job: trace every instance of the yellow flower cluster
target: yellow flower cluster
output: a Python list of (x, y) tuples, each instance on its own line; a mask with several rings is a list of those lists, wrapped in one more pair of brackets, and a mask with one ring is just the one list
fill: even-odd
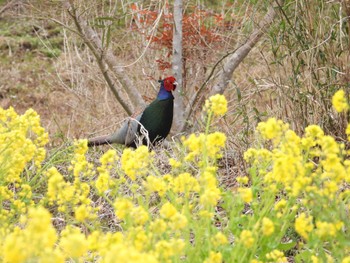
[(224, 115), (227, 111), (227, 102), (226, 97), (220, 94), (217, 94), (212, 96), (205, 102), (205, 107), (207, 110), (208, 111), (213, 113), (216, 115)]
[(284, 256), (283, 252), (282, 252), (278, 250), (275, 250), (271, 251), (272, 252), (266, 254), (266, 258), (271, 262), (279, 263), (283, 263), (288, 262), (287, 258)]
[(0, 205), (5, 204), (4, 209), (0, 209), (0, 220), (2, 221), (16, 216), (16, 214), (25, 214), (29, 206), (33, 205), (33, 200), (32, 185), (36, 184), (41, 177), (35, 174), (40, 172), (41, 165), (46, 155), (46, 151), (44, 148), (48, 141), (48, 135), (40, 124), (40, 117), (34, 110), (30, 109), (26, 111), (23, 115), (18, 115), (13, 108), (5, 110), (0, 107), (0, 199)]
[(341, 112), (346, 111), (350, 108), (349, 107), (347, 99), (343, 90), (338, 90), (334, 95), (332, 99), (332, 102), (333, 106), (337, 112)]
[(187, 139), (183, 139), (183, 144), (189, 149), (189, 153), (184, 160), (192, 161), (196, 156), (200, 156), (203, 154), (207, 155), (210, 158), (216, 158), (220, 157), (219, 152), (224, 146), (226, 141), (226, 135), (220, 132), (215, 132), (207, 135), (202, 133), (198, 134), (200, 135), (191, 134)]
[(243, 246), (247, 248), (251, 248), (253, 245), (255, 241), (255, 237), (254, 239), (253, 234), (250, 230), (243, 230), (240, 235), (240, 241), (243, 245)]
[(16, 227), (6, 236), (3, 242), (0, 246), (2, 252), (1, 253), (4, 262), (30, 262), (35, 257), (37, 261), (44, 262), (63, 262), (64, 258), (61, 252), (56, 248), (55, 244), (58, 238), (55, 230), (51, 223), (51, 215), (47, 210), (41, 207), (36, 208), (30, 208), (27, 217), (23, 218), (22, 222), (24, 225), (23, 229)]
[(343, 226), (344, 225), (343, 222), (331, 223), (327, 222), (317, 221), (316, 224), (316, 234), (323, 240), (328, 238), (328, 237), (332, 240), (337, 235), (337, 231), (339, 231)]
[(202, 263), (219, 263), (223, 262), (222, 258), (222, 254), (219, 252), (210, 251), (209, 257)]
[(242, 187), (238, 188), (238, 192), (240, 193), (242, 199), (245, 203), (249, 203), (252, 202), (253, 198), (253, 193), (251, 189), (252, 188), (240, 188)]
[(135, 150), (131, 150), (130, 148), (125, 149), (121, 158), (121, 162), (122, 168), (125, 173), (130, 179), (135, 180), (137, 176), (143, 176), (147, 174), (148, 168), (150, 164), (152, 161), (152, 157), (153, 153), (150, 153), (147, 147), (143, 145), (141, 146)]
[(115, 150), (109, 150), (100, 158), (101, 166), (97, 168), (99, 175), (97, 179), (95, 184), (96, 188), (97, 189), (99, 194), (102, 194), (114, 186), (114, 184), (110, 177), (110, 171), (114, 166), (116, 162), (118, 159), (117, 154)]
[(281, 120), (277, 120), (274, 118), (270, 118), (265, 122), (260, 122), (258, 125), (257, 129), (258, 131), (264, 139), (268, 140), (272, 140), (276, 143), (278, 143), (283, 133), (288, 129), (288, 125), (283, 123)]
[[(100, 159), (100, 166), (89, 163), (86, 157), (88, 148), (85, 140), (75, 142), (73, 156), (69, 150), (63, 152), (71, 166), (67, 171), (63, 165), (56, 169), (53, 165), (60, 158), (49, 159), (43, 166), (43, 172), (35, 168), (40, 166), (32, 152), (44, 146), (45, 136), (40, 140), (39, 131), (45, 133), (42, 128), (36, 127), (37, 133), (23, 124), (31, 122), (24, 118), (21, 125), (7, 126), (21, 118), (10, 111), (0, 113), (1, 139), (6, 138), (7, 145), (0, 144), (0, 176), (0, 214), (0, 262), (64, 262), (68, 261), (85, 262), (240, 262), (287, 262), (285, 255), (301, 254), (304, 262), (349, 262), (349, 236), (347, 214), (343, 212), (349, 209), (350, 191), (346, 188), (350, 182), (350, 171), (349, 152), (344, 145), (324, 133), (320, 127), (312, 125), (306, 128), (304, 136), (299, 136), (289, 129), (287, 125), (275, 119), (259, 124), (258, 131), (264, 140), (272, 140), (273, 144), (267, 143), (268, 148), (248, 150), (244, 156), (251, 165), (247, 167), (250, 175), (237, 177), (238, 191), (219, 188), (217, 159), (225, 144), (226, 136), (218, 132), (192, 135), (183, 140), (185, 148), (175, 158), (169, 158), (168, 174), (163, 175), (153, 162), (153, 155), (145, 146), (135, 150), (125, 149), (120, 161), (115, 150), (108, 150)], [(34, 144), (30, 154), (22, 149), (7, 150), (15, 141), (4, 137), (3, 133), (25, 135), (26, 145)], [(208, 99), (209, 114), (221, 115), (226, 111), (223, 98)], [(15, 162), (15, 158), (24, 159), (21, 171), (7, 165), (10, 161)], [(32, 112), (25, 118), (38, 120)], [(15, 180), (7, 178), (9, 174), (18, 174)], [(281, 244), (285, 238), (291, 239), (291, 243)], [(23, 126), (28, 128), (26, 134), (21, 130)], [(296, 238), (293, 228), (302, 239)], [(298, 247), (293, 240), (299, 240)]]
[(275, 228), (274, 224), (272, 220), (266, 217), (265, 216), (262, 220), (262, 232), (264, 236), (270, 236), (274, 233), (275, 229)]
[(304, 213), (302, 213), (296, 218), (295, 223), (295, 229), (298, 234), (302, 237), (307, 240), (309, 236), (309, 234), (313, 229), (314, 227), (312, 221), (313, 220), (312, 216), (306, 216), (306, 214)]
[(200, 197), (200, 203), (205, 206), (206, 209), (209, 209), (209, 207), (215, 207), (217, 203), (221, 197), (221, 191), (218, 187), (218, 183), (216, 177), (216, 167), (211, 166), (207, 166), (200, 176), (200, 184), (202, 189)]
[(23, 115), (17, 115), (17, 114), (12, 107), (7, 110), (0, 108), (0, 162), (1, 168), (5, 175), (4, 180), (5, 183), (21, 183), (21, 173), (29, 162), (33, 160), (35, 165), (40, 168), (42, 162), (46, 156), (46, 152), (44, 148), (48, 141), (48, 135), (40, 124), (40, 118), (38, 114), (31, 109), (27, 110)]

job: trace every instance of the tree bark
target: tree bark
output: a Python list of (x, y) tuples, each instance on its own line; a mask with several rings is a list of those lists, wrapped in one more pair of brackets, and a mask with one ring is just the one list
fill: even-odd
[(182, 31), (183, 9), (183, 5), (182, 0), (174, 0), (174, 20), (173, 43), (173, 56), (172, 67), (174, 75), (178, 83), (177, 88), (174, 95), (175, 96), (174, 107), (174, 115), (173, 130), (176, 132), (180, 131), (183, 127), (185, 122), (184, 114), (183, 79), (182, 69), (183, 69), (182, 41), (183, 36)]
[(232, 54), (228, 56), (227, 60), (219, 74), (220, 74), (220, 81), (210, 90), (209, 96), (214, 95), (219, 93), (222, 94), (227, 87), (232, 77), (234, 71), (243, 60), (249, 53), (258, 42), (272, 23), (276, 15), (276, 7), (280, 4), (276, 4), (270, 6), (267, 13), (263, 19), (259, 24), (257, 29), (254, 30), (245, 43), (241, 46)]
[[(274, 4), (270, 6), (266, 14), (255, 30), (253, 31), (244, 44), (232, 52), (230, 52), (224, 56), (217, 62), (206, 81), (198, 91), (196, 94), (194, 94), (190, 100), (190, 102), (187, 106), (184, 115), (184, 119), (188, 119), (191, 115), (194, 109), (203, 103), (203, 99), (199, 99), (203, 94), (203, 97), (207, 97), (202, 93), (206, 90), (205, 87), (208, 83), (210, 79), (214, 74), (214, 70), (223, 62), (221, 61), (226, 61), (222, 67), (222, 69), (217, 73), (219, 81), (209, 92), (208, 97), (217, 94), (223, 94), (233, 76), (233, 72), (249, 53), (258, 42), (267, 30), (271, 25), (276, 15), (276, 8), (280, 7), (284, 2), (284, 0), (275, 0)], [(180, 131), (184, 131), (187, 127), (185, 122), (185, 124)]]

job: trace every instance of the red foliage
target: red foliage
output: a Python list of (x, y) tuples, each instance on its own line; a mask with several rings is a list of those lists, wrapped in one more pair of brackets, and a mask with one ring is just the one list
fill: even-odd
[[(192, 12), (186, 13), (183, 17), (183, 52), (187, 59), (203, 59), (199, 56), (205, 56), (205, 51), (211, 49), (219, 47), (223, 41), (222, 37), (215, 32), (215, 28), (225, 27), (224, 17), (222, 15), (194, 8)], [(161, 49), (166, 48), (168, 51), (166, 57), (170, 57), (172, 50), (173, 28), (173, 14), (170, 12), (166, 12), (161, 18), (158, 27), (158, 32), (154, 35), (146, 35), (148, 40), (150, 40), (153, 48)], [(153, 26), (159, 15), (159, 11), (145, 10), (139, 10), (135, 4), (130, 5), (134, 15), (134, 21), (136, 25), (132, 28), (140, 33), (147, 32), (147, 29)], [(171, 63), (167, 62), (163, 59), (156, 59), (160, 70), (164, 70), (171, 67)], [(198, 52), (200, 48), (203, 52)]]

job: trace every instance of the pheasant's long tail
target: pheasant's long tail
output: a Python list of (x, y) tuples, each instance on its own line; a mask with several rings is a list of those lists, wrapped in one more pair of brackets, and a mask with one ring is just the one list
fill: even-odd
[(108, 136), (102, 136), (94, 138), (88, 140), (88, 147), (97, 146), (108, 144), (114, 143), (112, 142), (111, 141), (109, 137), (111, 136), (106, 135)]

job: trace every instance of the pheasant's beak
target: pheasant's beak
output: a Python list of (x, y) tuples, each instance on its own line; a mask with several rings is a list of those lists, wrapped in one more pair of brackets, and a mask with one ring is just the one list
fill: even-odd
[(175, 90), (178, 84), (179, 83), (175, 81), (173, 84), (174, 88), (172, 89)]

